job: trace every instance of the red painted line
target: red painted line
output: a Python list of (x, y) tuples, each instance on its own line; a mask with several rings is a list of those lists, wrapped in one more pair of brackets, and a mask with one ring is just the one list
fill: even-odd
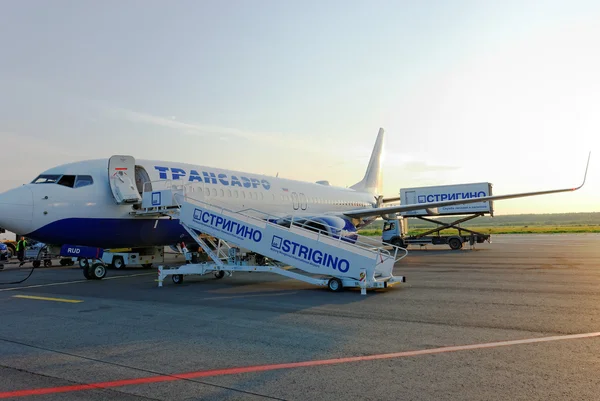
[(128, 169), (126, 168), (116, 168), (113, 170), (120, 171), (125, 171)]
[(102, 389), (134, 385), (192, 379), (198, 378), (261, 372), (306, 367), (340, 364), (356, 362), (398, 358), (460, 351), (481, 349), (564, 340), (600, 337), (600, 332), (525, 339), (466, 345), (458, 346), (452, 346), (421, 350), (351, 357), (287, 363), (207, 370), (173, 375), (165, 375), (113, 381), (56, 387), (20, 390), (5, 392), (0, 392), (0, 399), (16, 397), (72, 392), (96, 389)]

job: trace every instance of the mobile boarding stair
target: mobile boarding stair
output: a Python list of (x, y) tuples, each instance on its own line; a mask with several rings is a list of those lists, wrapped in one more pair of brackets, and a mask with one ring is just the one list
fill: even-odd
[[(380, 241), (357, 235), (351, 239), (342, 235), (330, 236), (326, 231), (305, 227), (309, 221), (305, 218), (292, 218), (285, 221), (252, 209), (236, 212), (185, 196), (177, 195), (183, 201), (178, 202), (180, 223), (213, 261), (208, 263), (190, 263), (174, 268), (158, 267), (158, 286), (162, 288), (164, 279), (171, 275), (174, 283), (181, 284), (185, 275), (202, 275), (213, 273), (217, 279), (230, 276), (235, 272), (271, 272), (319, 286), (326, 286), (333, 291), (339, 291), (346, 287), (359, 287), (364, 295), (368, 288), (386, 288), (400, 282), (405, 282), (405, 277), (392, 275), (394, 263), (406, 256), (407, 252), (404, 248), (387, 245), (383, 247)], [(244, 257), (242, 249), (248, 250), (276, 262), (268, 263), (256, 263), (256, 259)], [(207, 244), (210, 239), (202, 238), (200, 233), (220, 239), (218, 244)], [(290, 271), (289, 265), (303, 272)]]

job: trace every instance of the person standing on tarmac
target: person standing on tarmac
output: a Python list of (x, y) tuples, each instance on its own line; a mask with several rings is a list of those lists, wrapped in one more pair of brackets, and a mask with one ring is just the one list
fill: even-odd
[(17, 242), (17, 246), (16, 248), (18, 260), (21, 262), (19, 266), (22, 266), (25, 262), (24, 263), (25, 256), (25, 252), (26, 242), (25, 237), (21, 237), (21, 239)]

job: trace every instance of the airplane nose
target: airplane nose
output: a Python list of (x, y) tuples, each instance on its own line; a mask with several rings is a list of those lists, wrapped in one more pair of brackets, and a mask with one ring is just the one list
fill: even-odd
[(32, 230), (33, 204), (33, 192), (26, 185), (0, 194), (0, 227), (18, 234), (29, 234)]

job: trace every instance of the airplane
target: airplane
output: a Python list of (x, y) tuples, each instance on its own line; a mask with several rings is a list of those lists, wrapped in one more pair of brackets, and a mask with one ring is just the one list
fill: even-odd
[(266, 213), (283, 225), (289, 217), (310, 219), (312, 225), (332, 235), (342, 233), (350, 236), (380, 217), (390, 216), (405, 211), (427, 209), (434, 215), (436, 208), (450, 205), (509, 199), (579, 190), (585, 183), (586, 169), (583, 182), (579, 187), (466, 199), (391, 206), (399, 197), (386, 198), (381, 195), (384, 130), (380, 128), (363, 180), (347, 188), (332, 186), (326, 181), (306, 182), (218, 168), (180, 163), (148, 160), (137, 160), (130, 156), (120, 156), (65, 164), (46, 170), (29, 183), (0, 194), (0, 227), (46, 244), (86, 246), (106, 249), (163, 246), (173, 246), (182, 242), (195, 243), (175, 216), (137, 215), (144, 191), (162, 184), (179, 182), (187, 184), (190, 197), (198, 196), (207, 202), (234, 210), (245, 210), (252, 214), (254, 209)]

